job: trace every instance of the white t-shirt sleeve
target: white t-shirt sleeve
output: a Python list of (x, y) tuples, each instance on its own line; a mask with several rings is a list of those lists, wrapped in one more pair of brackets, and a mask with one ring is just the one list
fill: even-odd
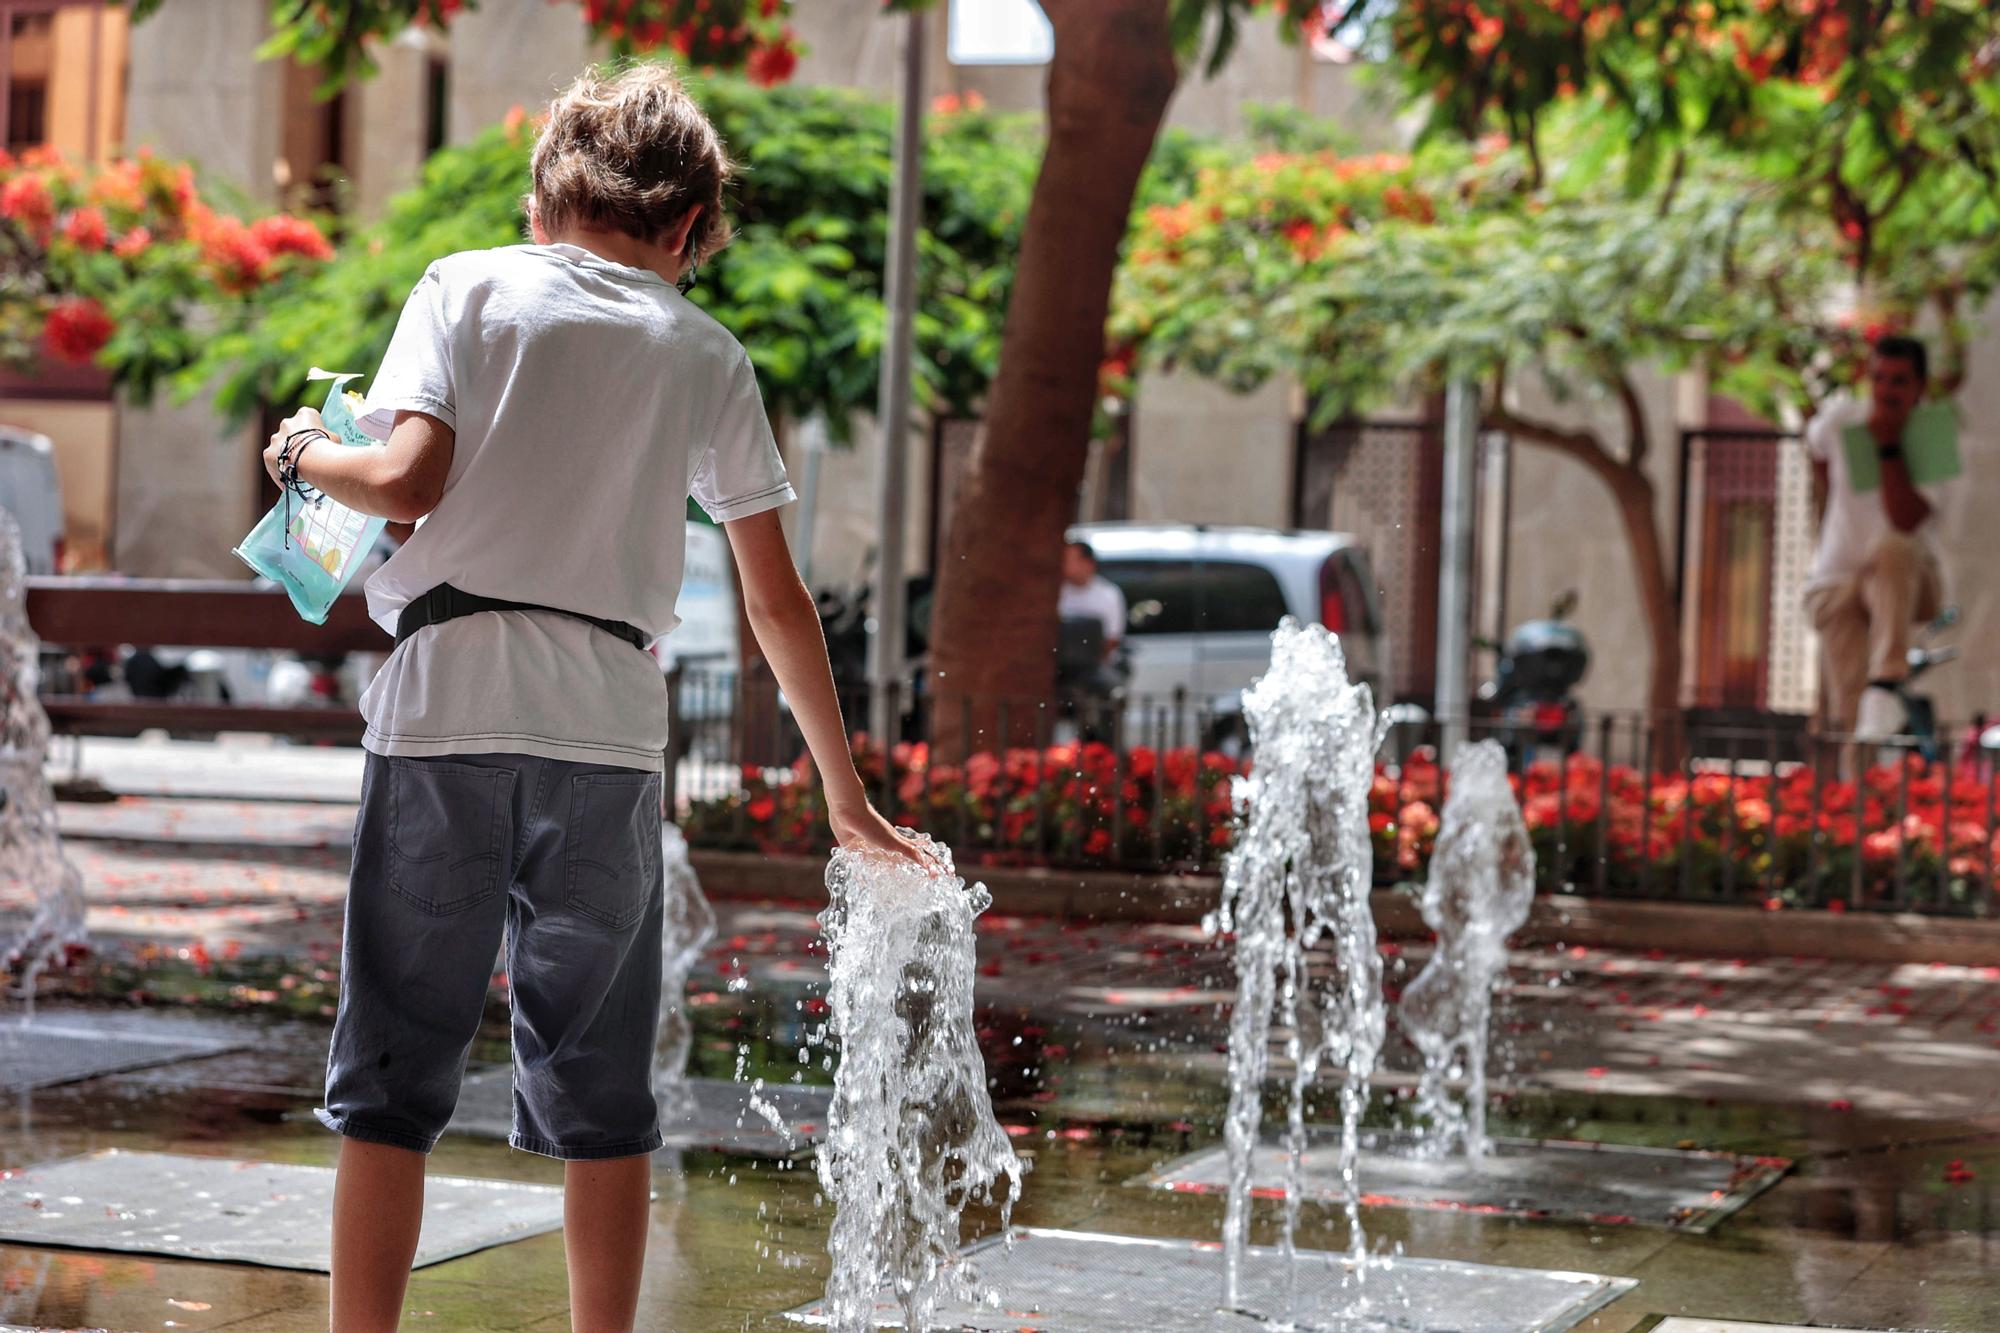
[(796, 499), (767, 418), (750, 361), (741, 353), (709, 441), (697, 461), (690, 483), (690, 495), (714, 521), (719, 523), (745, 518)]
[(1809, 456), (1816, 461), (1825, 462), (1829, 459), (1837, 441), (1838, 434), (1845, 422), (1845, 415), (1830, 405), (1814, 415), (1808, 424), (1805, 434), (1805, 444)]
[(435, 264), (424, 274), (406, 302), (387, 351), (366, 397), (367, 418), (363, 427), (381, 426), (385, 432), (396, 411), (416, 411), (435, 417), (455, 431), (457, 398), (452, 365), (452, 324), (446, 312), (445, 294)]
[(1127, 626), (1127, 604), (1122, 590), (1110, 580), (1102, 580), (1104, 591), (1104, 602), (1103, 613), (1105, 639), (1109, 641), (1121, 640), (1125, 634)]

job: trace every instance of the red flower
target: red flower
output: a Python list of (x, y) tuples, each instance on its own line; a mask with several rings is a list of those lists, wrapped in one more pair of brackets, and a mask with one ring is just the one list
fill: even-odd
[(1102, 828), (1091, 831), (1084, 843), (1084, 851), (1087, 856), (1102, 857), (1110, 852), (1112, 844), (1110, 833)]
[(1130, 778), (1136, 782), (1145, 782), (1153, 776), (1157, 761), (1156, 753), (1152, 748), (1144, 746), (1134, 746), (1128, 754), (1128, 771)]
[(81, 249), (92, 252), (102, 251), (109, 241), (108, 229), (102, 211), (94, 207), (86, 206), (75, 209), (65, 218), (61, 228), (62, 236)]
[(113, 247), (113, 253), (121, 258), (133, 259), (144, 253), (151, 245), (152, 235), (149, 229), (143, 226), (139, 226), (126, 233)]
[(193, 228), (204, 260), (209, 266), (218, 285), (225, 291), (237, 293), (245, 292), (258, 285), (271, 258), (270, 252), (241, 220), (229, 215), (210, 214), (204, 208), (193, 218)]
[(60, 360), (76, 364), (89, 363), (109, 341), (115, 330), (114, 322), (96, 301), (88, 298), (70, 298), (58, 302), (50, 309), (45, 323), (44, 336), (51, 353)]
[(306, 219), (288, 214), (276, 214), (259, 219), (249, 227), (252, 238), (273, 256), (294, 255), (317, 261), (324, 261), (333, 258), (333, 248), (319, 229)]
[(744, 72), (750, 75), (750, 82), (769, 89), (788, 81), (798, 69), (798, 50), (792, 46), (792, 30), (786, 27), (786, 34), (768, 46), (758, 46), (744, 63)]
[(775, 812), (777, 803), (769, 796), (760, 796), (747, 803), (746, 811), (752, 820), (759, 823), (769, 822)]
[(0, 217), (21, 223), (36, 239), (45, 239), (53, 222), (55, 210), (53, 196), (47, 184), (39, 174), (25, 174), (0, 183)]

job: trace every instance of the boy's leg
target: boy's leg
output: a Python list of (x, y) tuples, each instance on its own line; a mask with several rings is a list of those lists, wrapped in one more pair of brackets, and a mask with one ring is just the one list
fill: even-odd
[(632, 1328), (648, 1227), (651, 1154), (661, 1143), (651, 1071), (661, 998), (663, 909), (659, 775), (651, 773), (549, 761), (540, 813), (523, 837), (524, 851), (510, 904), (509, 959), (514, 1011), (515, 1147), (568, 1161), (566, 1221), (574, 1327), (591, 1332)]
[(395, 1327), (375, 1318), (400, 1309), (421, 1220), (423, 1160), (453, 1113), (469, 1046), (477, 1030), (505, 922), (505, 886), (511, 877), (518, 762), (504, 757), (437, 760), (367, 757), (343, 937), (339, 1005), (329, 1058), (323, 1123), (345, 1136), (336, 1189), (333, 1250), (333, 1326), (338, 1333)]
[(650, 1154), (612, 1159), (569, 1161), (565, 1173), (565, 1242), (570, 1282), (571, 1326), (578, 1333), (623, 1333), (634, 1328), (649, 1221), (651, 1178)]
[(413, 1150), (348, 1138), (341, 1145), (334, 1201), (330, 1327), (333, 1333), (393, 1333), (398, 1328), (408, 1277), (418, 1244), (424, 1188), (425, 1155)]

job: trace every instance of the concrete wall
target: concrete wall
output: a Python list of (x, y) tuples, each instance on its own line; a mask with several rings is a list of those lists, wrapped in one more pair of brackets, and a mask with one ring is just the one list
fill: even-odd
[[(1511, 506), (1506, 599), (1510, 624), (1544, 615), (1559, 594), (1574, 588), (1579, 601), (1572, 619), (1591, 646), (1592, 664), (1578, 693), (1587, 708), (1634, 708), (1646, 705), (1650, 659), (1645, 619), (1638, 597), (1630, 549), (1616, 505), (1607, 487), (1582, 464), (1535, 443), (1516, 440), (1512, 446)], [(1651, 432), (1647, 471), (1655, 487), (1657, 528), (1671, 563), (1678, 481), (1678, 420), (1675, 381), (1657, 374), (1636, 376)], [(1512, 386), (1514, 411), (1527, 418), (1573, 428), (1590, 426), (1620, 451), (1627, 439), (1622, 414), (1614, 404), (1600, 401), (1555, 403), (1545, 386), (1528, 379)]]
[(2000, 715), (2000, 586), (1992, 576), (2000, 567), (2000, 524), (1993, 520), (2000, 503), (2000, 300), (1988, 307), (1969, 357), (1965, 384), (1957, 400), (1961, 416), (1960, 449), (1966, 472), (1953, 489), (1941, 518), (1950, 594), (1960, 609), (1961, 622), (1946, 640), (1961, 648), (1960, 660), (1937, 669), (1927, 680), (1942, 717), (1963, 720), (1981, 708)]
[(224, 434), (209, 403), (203, 398), (183, 407), (159, 405), (121, 410), (113, 562), (117, 571), (135, 576), (201, 578), (248, 577), (248, 571), (231, 551), (258, 518), (257, 501), (261, 440), (252, 430)]
[[(881, 441), (872, 417), (856, 417), (851, 443), (827, 449), (820, 457), (810, 556), (810, 571), (814, 588), (847, 588), (872, 575), (873, 554), (878, 544), (878, 475)], [(930, 568), (931, 438), (927, 427), (912, 430), (908, 439), (905, 471), (907, 494), (905, 532), (906, 568), (915, 573)], [(789, 471), (803, 496), (806, 470), (811, 466), (795, 430), (786, 429), (784, 442)], [(797, 505), (788, 507), (785, 517), (788, 531), (796, 542), (801, 514)]]
[(1133, 403), (1132, 516), (1138, 520), (1289, 526), (1295, 433), (1291, 389), (1274, 383), (1252, 394), (1238, 395), (1209, 383), (1180, 376), (1151, 377)]
[(461, 13), (452, 23), (449, 35), (450, 74), (446, 141), (463, 144), (500, 121), (518, 104), (532, 115), (602, 52), (593, 52), (586, 27), (576, 7), (512, 0)]
[(380, 72), (369, 82), (350, 88), (345, 95), (345, 133), (350, 179), (349, 205), (358, 218), (376, 218), (389, 198), (415, 184), (421, 176), (429, 118), (429, 52), (424, 40), (397, 40), (376, 51)]
[[(208, 176), (224, 180), (260, 203), (276, 202), (275, 166), (281, 149), (279, 108), (285, 96), (285, 66), (254, 57), (267, 31), (264, 0), (204, 0), (197, 4), (170, 4), (133, 30), (126, 138), (130, 145), (151, 145), (163, 154), (193, 159)], [(111, 558), (117, 571), (139, 576), (232, 577), (248, 573), (229, 552), (253, 523), (259, 442), (252, 431), (228, 432), (200, 401), (185, 407), (126, 408), (120, 412), (117, 521)]]
[(285, 72), (282, 63), (256, 60), (255, 52), (268, 31), (265, 0), (202, 0), (198, 3), (168, 4), (133, 30), (126, 138), (129, 145), (150, 145), (166, 155), (193, 159), (209, 174), (228, 181), (257, 201), (275, 202), (274, 165), (278, 158), (281, 126), (276, 112), (283, 99)]

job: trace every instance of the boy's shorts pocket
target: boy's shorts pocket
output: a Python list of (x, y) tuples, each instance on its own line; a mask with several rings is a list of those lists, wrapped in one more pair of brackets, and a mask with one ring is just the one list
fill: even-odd
[(508, 825), (514, 776), (510, 770), (421, 759), (390, 758), (390, 881), (394, 892), (418, 909), (435, 916), (450, 915), (484, 901), (501, 888), (501, 869), (508, 847)]
[(573, 777), (566, 847), (565, 902), (571, 909), (612, 929), (623, 930), (637, 922), (648, 906), (656, 874), (661, 838), (661, 777), (656, 774), (634, 772), (627, 774), (581, 774)]

